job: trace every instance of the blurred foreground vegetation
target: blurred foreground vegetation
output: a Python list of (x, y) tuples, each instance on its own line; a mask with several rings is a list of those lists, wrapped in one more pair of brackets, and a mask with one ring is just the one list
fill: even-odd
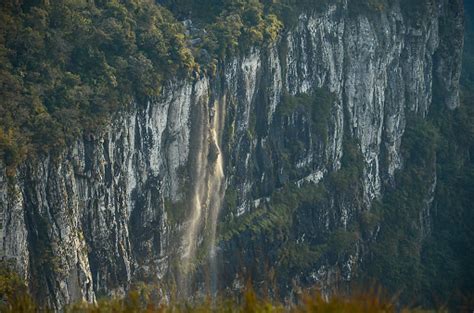
[[(293, 313), (314, 312), (347, 312), (360, 313), (365, 312), (369, 313), (374, 312), (423, 312), (416, 310), (403, 310), (396, 307), (393, 300), (385, 297), (379, 292), (370, 292), (353, 296), (335, 296), (328, 299), (321, 297), (319, 293), (310, 291), (303, 293), (294, 303), (281, 303), (273, 301), (267, 297), (260, 297), (249, 287), (238, 297), (212, 299), (208, 297), (195, 301), (163, 300), (156, 296), (149, 288), (144, 287), (138, 290), (134, 291), (121, 298), (105, 298), (98, 301), (94, 304), (79, 302), (66, 308), (64, 312), (76, 313), (89, 312), (93, 313), (112, 312), (116, 313), (163, 312), (197, 312), (201, 313), (210, 312), (235, 313), (240, 312), (244, 313), (257, 312), (289, 312)], [(29, 295), (26, 287), (17, 274), (4, 264), (0, 263), (0, 312), (10, 313), (43, 312), (50, 312), (47, 307), (39, 307)]]

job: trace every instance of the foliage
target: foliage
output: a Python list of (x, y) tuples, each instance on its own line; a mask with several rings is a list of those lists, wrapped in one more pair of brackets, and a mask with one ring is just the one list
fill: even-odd
[(359, 240), (357, 232), (351, 232), (341, 228), (336, 230), (332, 233), (330, 238), (328, 242), (328, 246), (330, 247), (330, 253), (336, 256), (337, 259), (339, 259), (345, 254), (355, 249), (355, 243)]
[(204, 41), (203, 47), (212, 54), (216, 55), (221, 59), (234, 55), (247, 50), (252, 46), (259, 45), (265, 42), (270, 42), (274, 41), (283, 25), (275, 15), (271, 14), (264, 14), (263, 5), (257, 0), (248, 0), (244, 1), (229, 1), (222, 7), (222, 11), (208, 27), (210, 35)]
[[(362, 174), (363, 162), (359, 146), (348, 138), (344, 145), (344, 155), (341, 169), (327, 174), (319, 184), (309, 183), (303, 183), (298, 186), (295, 182), (291, 182), (273, 192), (267, 200), (251, 211), (238, 217), (227, 214), (218, 232), (221, 236), (221, 247), (230, 244), (240, 246), (241, 240), (244, 247), (251, 247), (255, 250), (249, 251), (251, 264), (247, 264), (251, 269), (254, 281), (258, 281), (268, 270), (277, 272), (278, 287), (290, 285), (294, 277), (306, 277), (310, 275), (310, 271), (323, 264), (328, 258), (337, 262), (343, 262), (350, 254), (354, 253), (362, 234), (371, 233), (377, 220), (375, 212), (358, 212), (355, 208), (354, 217), (349, 219), (347, 225), (343, 225), (336, 221), (330, 221), (331, 225), (323, 226), (317, 217), (326, 214), (322, 212), (341, 210), (350, 203), (357, 208), (362, 186), (359, 181)], [(296, 106), (301, 105), (300, 98), (295, 101)], [(248, 251), (240, 251), (244, 258)]]
[(308, 293), (301, 297), (299, 304), (295, 304), (288, 306), (265, 299), (259, 298), (252, 290), (248, 290), (243, 295), (240, 301), (225, 299), (218, 300), (213, 302), (209, 299), (193, 304), (175, 304), (158, 306), (151, 304), (143, 304), (138, 300), (137, 294), (132, 294), (123, 300), (117, 300), (100, 303), (98, 306), (88, 305), (77, 306), (69, 312), (73, 313), (79, 312), (93, 312), (97, 313), (106, 312), (181, 312), (221, 312), (250, 313), (291, 312), (295, 313), (312, 312), (365, 312), (395, 312), (395, 306), (388, 301), (381, 300), (374, 295), (355, 296), (348, 298), (341, 296), (335, 296), (327, 300), (316, 292)]
[(222, 228), (219, 232), (223, 240), (228, 240), (237, 235), (246, 231), (251, 231), (254, 237), (264, 233), (267, 237), (277, 239), (273, 232), (276, 230), (280, 232), (288, 232), (291, 225), (292, 214), (304, 203), (309, 203), (313, 204), (323, 200), (326, 190), (321, 186), (308, 185), (298, 189), (296, 186), (289, 185), (279, 190), (275, 191), (270, 198), (270, 202), (269, 207), (262, 206), (251, 212), (238, 217), (231, 217)]
[(418, 290), (422, 279), (420, 270), (420, 254), (422, 233), (420, 217), (421, 211), (425, 209), (424, 200), (428, 197), (429, 189), (433, 181), (434, 164), (437, 146), (437, 133), (432, 124), (420, 118), (412, 121), (409, 125), (402, 143), (402, 152), (406, 161), (405, 169), (397, 175), (397, 188), (387, 191), (382, 202), (375, 204), (374, 210), (382, 212), (381, 230), (379, 237), (372, 250), (371, 273), (388, 289), (394, 291), (403, 290), (403, 296), (409, 297)]
[[(376, 211), (380, 213), (381, 229), (377, 241), (371, 250), (371, 259), (369, 263), (368, 276), (375, 278), (391, 292), (401, 292), (402, 301), (414, 301), (413, 295), (418, 295), (416, 301), (425, 306), (445, 304), (455, 311), (467, 309), (461, 305), (474, 293), (473, 261), (474, 254), (472, 225), (474, 221), (474, 213), (472, 203), (474, 199), (474, 163), (472, 157), (474, 150), (474, 91), (472, 87), (472, 59), (474, 51), (468, 41), (465, 48), (461, 107), (453, 111), (446, 109), (445, 104), (436, 97), (433, 100), (432, 111), (426, 120), (415, 118), (408, 121), (408, 128), (402, 142), (402, 151), (405, 162), (404, 169), (397, 174), (395, 188), (388, 189), (381, 202), (375, 204)], [(473, 34), (472, 12), (468, 16), (466, 37), (471, 38)], [(436, 187), (432, 195), (430, 188), (434, 182)], [(472, 5), (467, 3), (467, 12), (472, 11)], [(433, 196), (433, 203), (426, 202)], [(423, 218), (429, 213), (428, 222)], [(417, 4), (410, 5), (425, 5), (424, 1)]]
[[(349, 1), (349, 9), (352, 14), (366, 14), (372, 12), (378, 13), (384, 11), (389, 4), (390, 3), (385, 0), (351, 0), (353, 1)], [(414, 2), (419, 2), (417, 1), (411, 1)]]
[(24, 159), (27, 152), (43, 152), (60, 149), (84, 129), (94, 130), (106, 121), (110, 112), (126, 108), (132, 98), (138, 99), (159, 94), (162, 82), (167, 77), (185, 74), (196, 69), (193, 57), (187, 45), (183, 27), (167, 10), (155, 5), (152, 0), (125, 1), (85, 1), (79, 0), (28, 2), (8, 0), (1, 3), (0, 10), (0, 102), (0, 151), (7, 165), (13, 168)]
[[(322, 146), (326, 144), (329, 136), (329, 123), (331, 120), (335, 97), (327, 88), (317, 88), (311, 93), (303, 93), (295, 95), (284, 92), (276, 111), (275, 118), (279, 120), (279, 124), (283, 126), (277, 131), (283, 131), (281, 138), (282, 144), (277, 144), (280, 151), (282, 167), (288, 175), (290, 180), (300, 177), (302, 173), (294, 166), (301, 156), (306, 154), (307, 145), (304, 141), (306, 137), (310, 136), (314, 140), (314, 144)], [(286, 127), (285, 124), (297, 123), (303, 127)]]
[[(341, 161), (341, 170), (330, 173), (329, 180), (329, 188), (339, 194), (357, 195), (358, 190), (361, 188), (360, 179), (362, 176), (364, 165), (364, 161), (358, 144), (353, 139), (347, 138), (346, 139), (343, 144), (344, 152)], [(354, 196), (354, 201), (357, 199)]]
[(164, 204), (168, 219), (169, 219), (169, 223), (172, 225), (176, 225), (185, 220), (186, 212), (188, 212), (188, 203), (184, 200), (179, 200), (175, 202), (173, 202), (169, 199), (165, 199), (165, 203)]
[(330, 249), (328, 244), (312, 245), (306, 242), (302, 243), (286, 242), (284, 246), (279, 255), (280, 259), (279, 259), (281, 270), (280, 274), (283, 272), (300, 272), (306, 270), (311, 267), (314, 263), (321, 259), (324, 255)]
[(283, 116), (289, 116), (298, 109), (304, 109), (310, 114), (312, 122), (315, 124), (322, 134), (327, 124), (327, 119), (330, 117), (331, 109), (334, 103), (335, 99), (334, 95), (328, 90), (324, 88), (317, 88), (310, 94), (298, 94), (293, 96), (286, 92), (282, 97), (281, 103), (278, 107), (278, 113)]
[[(13, 169), (24, 160), (27, 153), (58, 151), (85, 131), (95, 131), (106, 123), (113, 112), (126, 109), (133, 99), (143, 102), (148, 97), (159, 95), (164, 81), (172, 77), (186, 77), (199, 74), (201, 70), (198, 61), (212, 76), (216, 71), (217, 63), (232, 55), (243, 53), (252, 46), (272, 42), (276, 39), (283, 25), (274, 13), (270, 12), (266, 5), (256, 0), (196, 1), (160, 1), (173, 12), (151, 0), (121, 1), (104, 0), (98, 1), (73, 0), (55, 1), (25, 1), (5, 0), (0, 6), (0, 126), (0, 152), (11, 174)], [(188, 10), (203, 28), (202, 37), (192, 44), (188, 31), (175, 17), (182, 18)]]
[(6, 131), (0, 128), (0, 157), (4, 162), (7, 168), (6, 171), (8, 176), (14, 175), (16, 168), (19, 164), (20, 160), (24, 159), (26, 154), (26, 146), (22, 142), (23, 138), (18, 136), (18, 133), (11, 128)]
[[(396, 306), (379, 293), (371, 292), (350, 295), (336, 294), (327, 299), (323, 297), (318, 293), (310, 290), (305, 291), (299, 298), (297, 302), (290, 304), (285, 304), (274, 301), (267, 297), (258, 296), (249, 285), (240, 295), (233, 297), (219, 297), (215, 298), (207, 297), (190, 300), (180, 300), (173, 298), (174, 300), (165, 301), (158, 295), (161, 293), (145, 286), (130, 291), (124, 298), (104, 298), (93, 304), (82, 302), (75, 303), (66, 308), (64, 312), (73, 313), (102, 313), (112, 312), (116, 313), (175, 312), (199, 312), (203, 313), (210, 312), (244, 313), (257, 312), (291, 312), (295, 313), (316, 312), (396, 312)], [(0, 265), (0, 294), (1, 298), (0, 307), (1, 312), (42, 312), (47, 311), (36, 306), (29, 296), (26, 288), (16, 274), (3, 264)]]
[(222, 60), (234, 55), (245, 52), (251, 47), (274, 42), (284, 26), (280, 17), (278, 8), (281, 3), (277, 1), (241, 0), (222, 0), (218, 1), (210, 0), (201, 1), (183, 0), (161, 0), (160, 3), (167, 7), (177, 16), (182, 19), (189, 18), (200, 25), (206, 30), (206, 34), (202, 37), (202, 43), (196, 47), (202, 49), (213, 56)]
[(400, 2), (400, 6), (402, 10), (402, 13), (407, 17), (415, 20), (419, 19), (423, 17), (423, 12), (425, 12), (429, 9), (429, 5), (433, 2), (429, 0), (420, 0), (416, 1), (408, 0), (401, 0)]
[(37, 312), (39, 309), (27, 292), (27, 287), (17, 273), (13, 270), (11, 265), (4, 261), (0, 261), (0, 311), (7, 313)]

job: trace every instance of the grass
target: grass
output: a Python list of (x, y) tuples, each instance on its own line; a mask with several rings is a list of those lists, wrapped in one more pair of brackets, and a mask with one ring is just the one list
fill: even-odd
[[(334, 295), (330, 297), (324, 297), (317, 291), (309, 290), (301, 293), (295, 302), (288, 303), (276, 302), (267, 297), (258, 296), (252, 288), (248, 287), (240, 296), (222, 297), (215, 298), (207, 297), (192, 301), (168, 300), (158, 297), (156, 292), (148, 288), (144, 288), (129, 292), (127, 296), (120, 298), (104, 298), (95, 303), (78, 302), (65, 308), (64, 312), (69, 313), (206, 313), (281, 313), (302, 313), (306, 312), (323, 313), (352, 312), (350, 313), (401, 312), (405, 313), (414, 312), (425, 312), (427, 311), (402, 309), (398, 308), (394, 300), (386, 297), (379, 291), (370, 291), (348, 296), (344, 295)], [(18, 279), (13, 273), (9, 278), (0, 280), (0, 312), (11, 313), (50, 312), (51, 310), (37, 306), (24, 287), (20, 285)]]
[(361, 312), (397, 312), (396, 307), (392, 302), (381, 300), (382, 298), (374, 294), (349, 297), (336, 296), (326, 299), (318, 293), (309, 293), (302, 295), (296, 303), (292, 304), (275, 302), (268, 299), (259, 297), (252, 289), (248, 289), (241, 297), (233, 298), (222, 298), (218, 300), (213, 300), (209, 297), (203, 300), (193, 304), (189, 303), (177, 302), (173, 304), (157, 304), (138, 292), (132, 292), (126, 298), (109, 300), (103, 301), (96, 304), (89, 304), (85, 303), (77, 304), (68, 309), (67, 312), (74, 313), (102, 313), (115, 312), (119, 313), (140, 312), (161, 312), (159, 313), (171, 312), (175, 313), (188, 312), (205, 313), (210, 312), (221, 313), (282, 312), (294, 313), (313, 312), (352, 312), (356, 313)]

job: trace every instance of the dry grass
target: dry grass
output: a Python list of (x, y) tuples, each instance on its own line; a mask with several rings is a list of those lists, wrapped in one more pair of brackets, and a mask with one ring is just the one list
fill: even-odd
[(354, 313), (397, 312), (394, 304), (389, 301), (385, 301), (374, 295), (364, 295), (352, 297), (343, 297), (335, 296), (325, 300), (319, 293), (307, 294), (301, 297), (297, 304), (286, 305), (266, 299), (259, 298), (253, 290), (249, 288), (240, 299), (222, 299), (213, 301), (209, 298), (193, 304), (181, 302), (166, 304), (155, 304), (139, 293), (135, 292), (130, 293), (126, 298), (100, 301), (96, 304), (91, 304), (83, 303), (72, 306), (67, 312), (72, 313), (143, 313), (147, 312), (174, 313), (206, 313), (210, 312), (221, 313), (282, 313), (286, 312), (291, 313), (298, 313), (309, 312), (320, 313), (352, 312)]
[[(259, 297), (250, 286), (245, 290), (241, 296), (233, 297), (220, 297), (216, 299), (209, 297), (199, 300), (190, 301), (176, 300), (163, 301), (153, 288), (143, 287), (131, 292), (124, 298), (109, 298), (100, 300), (94, 304), (82, 302), (74, 304), (66, 308), (65, 312), (70, 313), (177, 313), (278, 313), (301, 313), (305, 312), (328, 313), (348, 312), (352, 313), (399, 312), (405, 313), (412, 312), (427, 312), (419, 310), (401, 310), (397, 308), (394, 299), (386, 298), (381, 291), (373, 289), (353, 295), (336, 295), (329, 298), (322, 297), (320, 293), (310, 291), (304, 292), (294, 304), (276, 302), (266, 297)], [(38, 306), (27, 292), (27, 288), (15, 273), (5, 268), (0, 267), (0, 312), (14, 313), (46, 312), (50, 310)]]

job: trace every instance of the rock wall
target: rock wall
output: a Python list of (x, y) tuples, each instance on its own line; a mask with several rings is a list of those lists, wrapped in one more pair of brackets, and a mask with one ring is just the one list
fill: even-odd
[[(363, 158), (362, 199), (355, 202), (347, 196), (336, 194), (339, 200), (311, 212), (309, 230), (324, 229), (329, 232), (347, 225), (359, 211), (368, 210), (373, 199), (382, 197), (384, 186), (392, 184), (395, 172), (403, 167), (400, 147), (408, 117), (412, 115), (426, 116), (429, 112), (434, 92), (439, 92), (451, 110), (459, 105), (459, 83), (463, 37), (463, 5), (461, 1), (429, 0), (423, 10), (415, 16), (396, 0), (382, 8), (357, 14), (346, 0), (329, 5), (325, 9), (301, 14), (297, 23), (272, 46), (255, 48), (245, 55), (221, 64), (216, 77), (182, 81), (168, 81), (161, 97), (134, 104), (130, 111), (117, 114), (110, 125), (98, 134), (86, 134), (62, 153), (32, 159), (20, 166), (15, 177), (8, 177), (2, 165), (0, 173), (0, 256), (13, 262), (39, 299), (45, 299), (56, 310), (77, 299), (92, 301), (99, 295), (124, 293), (134, 281), (160, 282), (176, 276), (176, 266), (183, 252), (182, 236), (189, 225), (190, 203), (189, 194), (196, 181), (194, 164), (204, 149), (211, 151), (214, 106), (225, 107), (225, 118), (220, 135), (227, 192), (233, 194), (234, 208), (224, 201), (220, 219), (244, 216), (271, 202), (271, 194), (285, 186), (316, 184), (341, 168), (345, 140), (353, 140)], [(364, 242), (360, 242), (361, 248), (334, 265), (330, 262), (308, 270), (317, 282), (337, 280), (332, 273), (339, 272), (347, 280), (357, 273), (352, 270), (362, 260)], [(231, 262), (229, 250), (253, 251), (251, 239), (238, 236), (221, 244), (221, 269)], [(317, 96), (309, 108), (303, 105), (289, 106), (286, 100), (324, 92), (330, 104), (321, 127)], [(237, 266), (229, 266), (229, 278), (237, 274)], [(224, 287), (237, 283), (228, 278), (221, 283)]]

